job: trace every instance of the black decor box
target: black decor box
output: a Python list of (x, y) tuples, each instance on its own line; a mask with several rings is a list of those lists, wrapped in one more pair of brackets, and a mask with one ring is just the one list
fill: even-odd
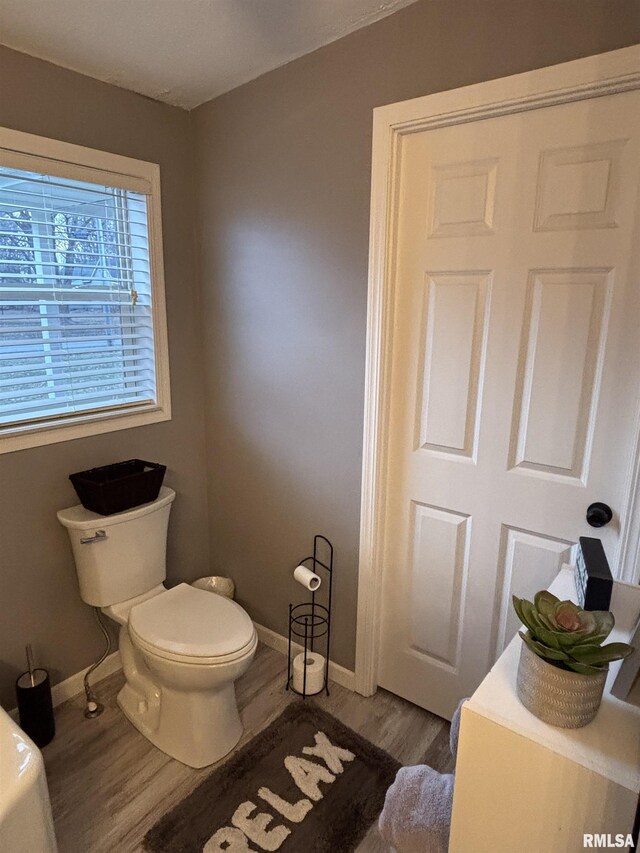
[(576, 586), (580, 605), (586, 611), (599, 610), (609, 610), (613, 586), (613, 579), (602, 543), (598, 538), (580, 537), (575, 572)]
[(102, 515), (111, 515), (155, 500), (158, 496), (167, 466), (138, 459), (133, 459), (72, 474), (69, 477), (83, 506), (92, 511)]

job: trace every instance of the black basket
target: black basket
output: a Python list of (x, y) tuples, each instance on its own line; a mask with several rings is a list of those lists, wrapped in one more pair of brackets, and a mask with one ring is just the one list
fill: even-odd
[(134, 459), (72, 474), (69, 477), (83, 506), (88, 509), (102, 515), (111, 515), (155, 500), (159, 493), (166, 470), (166, 465)]

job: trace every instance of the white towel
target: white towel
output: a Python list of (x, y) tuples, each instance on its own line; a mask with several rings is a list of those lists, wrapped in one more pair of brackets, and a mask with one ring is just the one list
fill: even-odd
[(387, 792), (383, 809), (379, 821), (380, 835), (399, 853), (447, 853), (453, 797), (454, 778), (453, 774), (441, 774), (425, 764), (400, 769), (394, 782)]
[(467, 701), (468, 697), (462, 699), (459, 703), (452, 717), (451, 721), (449, 741), (450, 741), (450, 750), (454, 759), (456, 758), (458, 745), (461, 712), (463, 704)]

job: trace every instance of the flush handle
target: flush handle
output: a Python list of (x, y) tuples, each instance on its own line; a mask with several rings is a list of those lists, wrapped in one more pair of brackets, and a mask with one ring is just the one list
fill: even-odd
[(106, 540), (107, 534), (105, 530), (97, 530), (93, 536), (87, 537), (80, 537), (80, 544), (90, 544)]

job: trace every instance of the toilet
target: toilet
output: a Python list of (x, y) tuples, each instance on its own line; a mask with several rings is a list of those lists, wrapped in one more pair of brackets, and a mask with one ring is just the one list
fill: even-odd
[(191, 767), (200, 768), (218, 761), (235, 746), (243, 733), (235, 696), (235, 680), (248, 670), (257, 648), (257, 635), (250, 617), (237, 603), (223, 596), (182, 583), (167, 590), (163, 583), (166, 578), (166, 546), (168, 523), (175, 492), (163, 486), (156, 501), (106, 517), (78, 505), (57, 512), (59, 522), (69, 531), (82, 600), (100, 610), (120, 625), (119, 645), (126, 682), (118, 696), (118, 704), (131, 723), (160, 750)]

